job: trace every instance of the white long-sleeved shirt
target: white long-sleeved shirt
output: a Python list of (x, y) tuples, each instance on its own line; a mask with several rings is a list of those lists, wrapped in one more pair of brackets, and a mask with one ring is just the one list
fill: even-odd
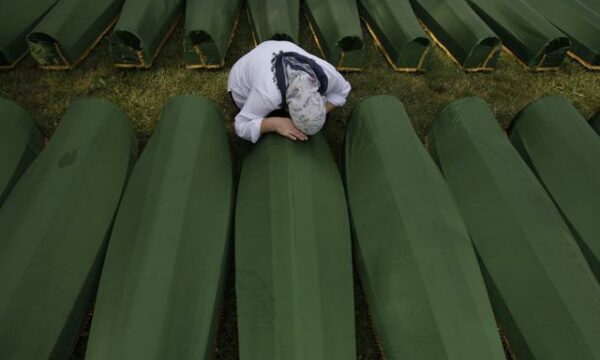
[(337, 107), (343, 106), (351, 89), (350, 83), (330, 64), (324, 60), (310, 54), (292, 42), (284, 41), (265, 41), (237, 61), (230, 71), (228, 81), (228, 90), (231, 94), (236, 104), (241, 110), (235, 118), (235, 131), (238, 136), (254, 143), (261, 137), (261, 124), (265, 116), (275, 110), (279, 109), (283, 100), (272, 70), (272, 60), (275, 54), (282, 52), (294, 52), (312, 59), (320, 66), (327, 77), (328, 81), (327, 89), (324, 95), (327, 101)]

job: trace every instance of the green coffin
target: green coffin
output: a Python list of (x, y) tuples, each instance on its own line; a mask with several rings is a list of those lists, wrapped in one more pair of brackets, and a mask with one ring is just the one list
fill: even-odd
[(224, 64), (225, 56), (233, 38), (235, 28), (236, 28), (242, 3), (242, 0), (188, 0), (186, 4), (185, 34), (184, 41), (184, 56), (188, 68), (221, 68)]
[(591, 125), (598, 134), (600, 135), (600, 112), (597, 112), (595, 116), (590, 119), (590, 123)]
[(110, 103), (93, 99), (85, 99), (73, 103), (66, 112), (60, 126), (45, 149), (32, 164), (15, 187), (0, 210), (0, 307), (0, 359), (7, 360), (67, 359), (81, 326), (94, 299), (109, 232), (120, 197), (134, 159), (135, 143), (134, 134), (125, 113)]
[(110, 50), (113, 61), (116, 67), (129, 68), (149, 68), (166, 40), (174, 28), (182, 12), (184, 0), (125, 0), (120, 17), (110, 37)]
[(453, 60), (466, 71), (487, 71), (494, 69), (501, 50), (501, 41), (497, 36), (477, 15), (464, 0), (411, 0), (415, 12), (432, 37)]
[(294, 42), (298, 42), (299, 28), (300, 0), (247, 0), (247, 6), (248, 14), (253, 27), (253, 34), (255, 43), (260, 43), (269, 40), (285, 40)]
[(28, 51), (28, 47), (26, 37), (35, 26), (53, 6), (58, 0), (2, 0), (0, 4), (0, 69), (13, 67), (25, 56)]
[(597, 15), (600, 16), (600, 2), (597, 0), (573, 0), (580, 3), (589, 9)]
[(564, 217), (596, 277), (600, 280), (600, 223), (597, 219), (600, 215), (600, 165), (600, 139), (577, 110), (563, 97), (544, 97), (526, 108), (516, 117), (510, 137), (511, 141), (551, 196)]
[(355, 348), (352, 259), (350, 231), (343, 185), (325, 139), (320, 135), (314, 136), (307, 142), (293, 142), (275, 134), (266, 136), (255, 146), (244, 161), (237, 200), (235, 234), (236, 288), (240, 359), (271, 359), (304, 360), (355, 359)]
[(223, 119), (215, 105), (204, 98), (183, 95), (167, 101), (156, 131), (136, 164), (117, 215), (104, 266), (87, 350), (86, 359), (162, 359), (212, 359), (214, 355), (214, 342), (218, 324), (230, 246), (233, 191), (230, 157)]
[(522, 0), (467, 0), (475, 11), (502, 40), (503, 44), (528, 68), (535, 71), (555, 68), (561, 64), (570, 46), (570, 40), (532, 7)]
[(84, 59), (99, 42), (110, 28), (116, 22), (123, 0), (60, 0), (27, 37), (32, 56), (43, 68), (58, 69), (70, 69)]
[(569, 54), (587, 67), (596, 70), (600, 70), (600, 15), (590, 10), (590, 8), (577, 0), (525, 0), (533, 7), (535, 8), (559, 29), (569, 37), (572, 45)]
[(600, 358), (600, 288), (569, 230), (548, 195), (516, 151), (500, 127), (489, 106), (480, 98), (466, 98), (449, 104), (440, 114), (430, 129), (429, 139), (434, 157), (439, 164), (462, 214), (479, 259), (495, 314), (517, 359), (563, 360), (568, 359), (591, 360)]
[(361, 15), (378, 48), (382, 51), (386, 59), (395, 70), (411, 72), (424, 70), (424, 60), (430, 48), (430, 41), (416, 18), (408, 0), (359, 0), (358, 4)]
[(16, 182), (31, 163), (43, 147), (43, 137), (37, 126), (33, 117), (26, 111), (16, 104), (3, 98), (0, 98), (0, 206), (1, 206)]
[(347, 131), (345, 147), (345, 180), (354, 236), (354, 246), (359, 272), (373, 318), (376, 331), (386, 359), (440, 360), (445, 359), (468, 360), (505, 360), (504, 352), (480, 270), (468, 234), (449, 189), (435, 164), (415, 133), (402, 104), (395, 98), (388, 95), (368, 98), (354, 109)]
[(359, 14), (355, 0), (331, 0), (327, 1), (319, 0), (305, 0), (305, 8), (311, 30), (323, 57), (341, 71), (354, 71), (361, 70), (364, 62), (364, 49)]

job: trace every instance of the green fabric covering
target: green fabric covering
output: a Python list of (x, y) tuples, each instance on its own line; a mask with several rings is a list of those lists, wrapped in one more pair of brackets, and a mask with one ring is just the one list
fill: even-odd
[(285, 40), (297, 43), (299, 32), (299, 24), (300, 4), (299, 0), (248, 0), (247, 4), (248, 14), (253, 25), (255, 41), (258, 43), (268, 40)]
[(475, 11), (502, 40), (503, 44), (521, 61), (532, 70), (560, 66), (570, 46), (570, 40), (531, 6), (522, 0), (468, 0)]
[(0, 207), (2, 205), (14, 185), (43, 147), (43, 137), (37, 126), (33, 117), (26, 111), (15, 103), (0, 97)]
[(516, 118), (510, 138), (516, 148), (547, 190), (570, 226), (572, 232), (596, 277), (600, 281), (600, 223), (598, 219), (600, 212), (600, 166), (600, 139), (577, 110), (565, 98), (556, 96), (542, 98), (524, 109)]
[(415, 133), (401, 102), (392, 96), (377, 96), (365, 100), (354, 109), (347, 131), (345, 147), (345, 175), (348, 200), (354, 233), (354, 242), (359, 272), (373, 318), (376, 331), (386, 359), (407, 359), (506, 360), (504, 352), (480, 270), (468, 234), (449, 189), (435, 164)]
[(600, 16), (600, 2), (597, 0), (573, 0), (580, 3), (592, 11), (597, 15)]
[(600, 135), (600, 112), (597, 112), (595, 116), (590, 119), (590, 123), (591, 125), (598, 134)]
[(15, 65), (21, 57), (25, 55), (28, 49), (26, 37), (35, 26), (53, 6), (58, 0), (0, 0), (0, 68), (5, 67), (11, 67)]
[(41, 66), (57, 66), (69, 68), (79, 62), (82, 58), (98, 41), (101, 36), (116, 19), (119, 13), (123, 0), (60, 0), (27, 37), (32, 55)]
[(118, 65), (125, 67), (140, 67), (145, 68), (150, 67), (162, 44), (175, 24), (182, 11), (184, 0), (125, 0), (120, 18), (110, 38), (110, 50), (113, 61)]
[(572, 52), (591, 66), (600, 66), (600, 15), (593, 12), (586, 6), (576, 0), (524, 0), (534, 7), (560, 30), (570, 37), (572, 43), (571, 50)]
[(467, 98), (450, 103), (440, 114), (430, 129), (429, 138), (433, 153), (453, 193), (477, 252), (495, 314), (518, 360), (536, 359), (553, 360), (576, 359), (584, 360), (600, 359), (600, 288), (567, 226), (550, 198), (502, 131), (489, 106), (480, 98)]
[(305, 0), (306, 12), (308, 18), (318, 40), (319, 46), (326, 60), (337, 67), (340, 70), (361, 70), (364, 60), (364, 49), (359, 14), (355, 0), (331, 0), (327, 1), (317, 0)]
[(360, 0), (358, 3), (360, 12), (370, 29), (378, 44), (382, 49), (388, 61), (396, 70), (423, 70), (423, 60), (430, 46), (430, 41), (420, 25), (408, 0)]
[(229, 47), (241, 8), (242, 0), (188, 0), (186, 6), (185, 32), (184, 43), (184, 55), (186, 63), (189, 67), (215, 68), (224, 66), (225, 56)]
[(0, 308), (0, 359), (7, 360), (68, 359), (70, 350), (95, 296), (109, 231), (124, 186), (134, 160), (135, 136), (125, 113), (110, 103), (93, 99), (84, 99), (72, 104), (63, 117), (61, 124), (46, 148), (32, 164), (15, 187), (0, 211)]
[(477, 15), (464, 0), (411, 0), (415, 12), (419, 18), (458, 63), (466, 70), (488, 70), (495, 67), (501, 48), (501, 41), (496, 35)]
[(230, 233), (233, 205), (233, 188), (230, 157), (223, 119), (217, 107), (205, 98), (182, 96), (167, 101), (156, 131), (136, 164), (119, 209), (112, 234), (102, 275), (86, 356), (87, 360), (102, 359), (213, 359), (214, 342), (219, 319), (230, 245)]
[(293, 142), (275, 134), (265, 136), (253, 147), (243, 164), (237, 201), (235, 234), (236, 288), (240, 359), (247, 360), (255, 359), (320, 360), (355, 358), (355, 331), (353, 296), (353, 282), (350, 231), (344, 192), (339, 173), (330, 153), (328, 145), (322, 135), (316, 135), (306, 142)]

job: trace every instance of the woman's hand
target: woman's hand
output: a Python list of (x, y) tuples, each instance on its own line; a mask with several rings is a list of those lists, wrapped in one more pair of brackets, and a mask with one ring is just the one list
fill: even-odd
[(271, 117), (263, 119), (261, 126), (261, 133), (275, 132), (294, 141), (299, 140), (304, 141), (308, 140), (308, 136), (296, 128), (291, 119), (286, 117)]

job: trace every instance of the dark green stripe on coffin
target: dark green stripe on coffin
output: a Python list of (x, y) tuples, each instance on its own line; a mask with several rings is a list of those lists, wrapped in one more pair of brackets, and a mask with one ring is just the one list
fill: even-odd
[(110, 37), (110, 50), (113, 61), (119, 67), (137, 67), (146, 68), (151, 67), (153, 61), (159, 50), (161, 45), (175, 24), (183, 9), (184, 0), (126, 0), (123, 6), (121, 15)]
[(185, 32), (184, 45), (184, 55), (186, 63), (190, 68), (218, 68), (224, 65), (225, 56), (232, 39), (234, 29), (237, 23), (242, 3), (241, 0), (188, 0), (186, 6)]
[(26, 37), (35, 26), (53, 6), (58, 0), (12, 0), (12, 1), (2, 1), (0, 12), (0, 68), (14, 66), (22, 56), (24, 56), (28, 50)]
[(598, 219), (600, 212), (600, 163), (600, 139), (577, 110), (564, 97), (545, 97), (528, 106), (516, 117), (510, 137), (513, 144), (549, 193), (570, 226), (572, 232), (596, 277), (600, 280), (600, 223)]
[(297, 43), (299, 31), (299, 18), (300, 4), (299, 0), (248, 0), (247, 7), (256, 42), (260, 43), (267, 40), (285, 40)]
[(37, 126), (33, 117), (26, 111), (16, 104), (3, 98), (0, 98), (0, 206), (1, 206), (16, 182), (41, 150), (43, 147), (43, 137)]
[(119, 14), (123, 0), (60, 0), (56, 5), (33, 30), (31, 34), (27, 37), (32, 56), (41, 66), (60, 67), (69, 68), (81, 60), (91, 49), (114, 22)]
[(387, 59), (397, 71), (422, 70), (424, 56), (428, 51), (430, 44), (429, 39), (419, 24), (408, 0), (359, 0), (358, 4), (360, 12), (379, 43)]
[(490, 70), (495, 67), (501, 48), (501, 41), (497, 36), (476, 14), (464, 0), (410, 0), (415, 12), (419, 18), (458, 63), (466, 70)]
[(486, 103), (478, 98), (467, 98), (451, 103), (441, 112), (430, 130), (429, 137), (434, 157), (438, 162), (455, 198), (477, 252), (495, 314), (517, 359), (541, 359), (548, 360), (581, 359), (590, 360), (600, 358), (600, 288), (567, 226), (550, 198), (511, 144)]
[(560, 66), (570, 46), (570, 40), (557, 29), (538, 12), (523, 0), (513, 0), (509, 1), (499, 0), (467, 0), (476, 12), (502, 40), (503, 44), (521, 61), (531, 69), (536, 70)]
[(355, 253), (358, 259), (359, 271), (377, 332), (386, 359), (440, 360), (444, 359), (473, 360), (489, 359), (504, 360), (505, 356), (483, 280), (471, 242), (448, 187), (432, 159), (414, 132), (403, 106), (395, 97), (379, 96), (363, 101), (353, 112), (347, 132), (345, 148), (345, 176), (347, 193), (354, 234)]
[(100, 285), (86, 358), (90, 360), (99, 359), (212, 359), (214, 355), (214, 341), (218, 325), (230, 245), (233, 191), (230, 157), (223, 119), (215, 105), (205, 98), (183, 96), (170, 99), (165, 105), (156, 131), (150, 140), (135, 167), (123, 198), (111, 237)]
[(32, 164), (15, 187), (0, 210), (0, 314), (0, 358), (6, 360), (67, 359), (83, 321), (95, 295), (110, 227), (134, 158), (135, 146), (134, 134), (125, 113), (110, 103), (93, 99), (84, 99), (72, 104), (63, 117), (61, 124), (48, 145)]
[(295, 359), (300, 360), (355, 359), (355, 343), (351, 243), (349, 225), (343, 185), (325, 139), (320, 134), (303, 143), (293, 142), (278, 135), (266, 135), (252, 150), (244, 161), (237, 200), (235, 242), (237, 311), (239, 336), (240, 359)]
[(359, 14), (355, 0), (331, 0), (327, 1), (317, 0), (305, 0), (305, 5), (306, 13), (318, 39), (318, 42), (326, 60), (335, 66), (340, 70), (361, 70), (364, 60), (364, 49)]
[(567, 35), (572, 41), (571, 51), (588, 65), (595, 66), (600, 66), (600, 15), (590, 10), (590, 8), (575, 0), (568, 1), (560, 0), (525, 0), (533, 7), (535, 8), (559, 29)]
[(590, 119), (590, 123), (591, 125), (598, 134), (600, 135), (600, 112), (598, 112)]

